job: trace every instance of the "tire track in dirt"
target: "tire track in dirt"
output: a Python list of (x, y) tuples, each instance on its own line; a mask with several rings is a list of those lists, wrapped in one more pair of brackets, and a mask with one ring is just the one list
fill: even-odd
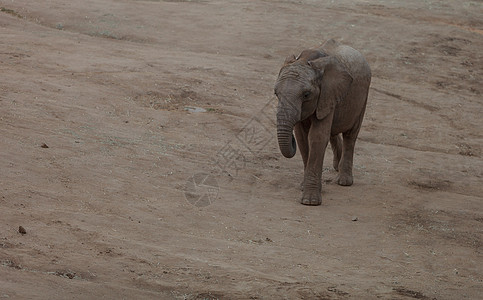
[(420, 108), (422, 108), (430, 112), (434, 112), (440, 110), (440, 108), (432, 105), (421, 103), (415, 100), (407, 98), (389, 91), (374, 87), (371, 87), (371, 89), (377, 92), (405, 102)]

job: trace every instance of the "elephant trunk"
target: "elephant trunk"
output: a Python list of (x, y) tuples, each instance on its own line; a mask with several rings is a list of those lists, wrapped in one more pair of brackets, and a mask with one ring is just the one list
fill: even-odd
[(293, 132), (293, 127), (295, 127), (291, 124), (281, 124), (281, 121), (277, 121), (277, 135), (279, 147), (281, 152), (283, 156), (287, 158), (291, 158), (295, 155), (296, 151), (296, 142), (292, 132)]

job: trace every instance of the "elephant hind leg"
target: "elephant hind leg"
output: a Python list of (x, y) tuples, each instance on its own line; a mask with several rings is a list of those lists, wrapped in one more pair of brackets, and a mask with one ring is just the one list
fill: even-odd
[(342, 152), (341, 160), (339, 166), (339, 175), (337, 181), (338, 184), (344, 186), (349, 186), (353, 184), (353, 177), (352, 173), (354, 149), (356, 141), (362, 122), (365, 108), (364, 108), (358, 120), (352, 129), (347, 132), (343, 133), (343, 137)]
[(340, 168), (339, 173), (337, 179), (337, 183), (342, 186), (349, 186), (353, 184), (353, 177), (352, 173), (353, 157), (355, 142), (355, 137), (348, 135), (344, 134), (343, 142), (343, 146), (342, 157), (340, 163)]
[(333, 153), (333, 166), (336, 171), (339, 171), (339, 164), (342, 154), (342, 145), (343, 143), (342, 138), (340, 134), (338, 134), (330, 137), (330, 142)]

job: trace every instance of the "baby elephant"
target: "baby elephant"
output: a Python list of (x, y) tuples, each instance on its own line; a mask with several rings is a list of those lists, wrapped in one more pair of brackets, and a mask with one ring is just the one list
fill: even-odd
[[(275, 86), (275, 93), (278, 99), (277, 120), (277, 134), (280, 151), (285, 157), (290, 158), (295, 155), (297, 142), (304, 164), (303, 194), (300, 203), (307, 205), (321, 205), (321, 179), (325, 150), (330, 139), (333, 155), (333, 166), (339, 173), (337, 179), (339, 185), (348, 186), (353, 184), (353, 177), (352, 172), (354, 148), (364, 115), (371, 78), (371, 69), (362, 54), (349, 46), (341, 45), (333, 40), (329, 40), (318, 48), (305, 50), (297, 57), (293, 56), (287, 58), (279, 73)], [(292, 132), (295, 131), (296, 143)]]

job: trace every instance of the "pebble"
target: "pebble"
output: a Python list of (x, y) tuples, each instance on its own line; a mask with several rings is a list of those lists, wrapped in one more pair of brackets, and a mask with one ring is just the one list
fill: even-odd
[(206, 112), (206, 109), (198, 107), (185, 107), (185, 110), (192, 113)]

